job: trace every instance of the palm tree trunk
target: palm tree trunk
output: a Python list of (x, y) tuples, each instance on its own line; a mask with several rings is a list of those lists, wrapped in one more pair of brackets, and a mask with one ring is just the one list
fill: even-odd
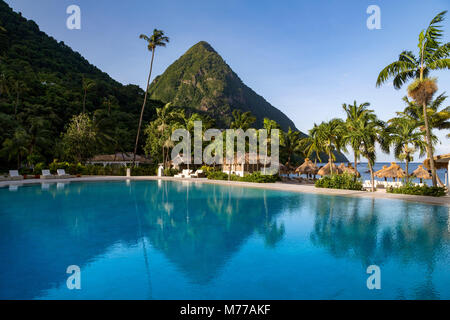
[(375, 192), (374, 179), (374, 174), (372, 165), (370, 159), (368, 163), (371, 177), (371, 191), (374, 192)]
[(406, 177), (406, 184), (410, 183), (409, 182), (409, 154), (408, 154), (405, 161)]
[(330, 170), (330, 174), (333, 175), (332, 159), (332, 155), (330, 151), (329, 153), (329, 160)]
[(354, 152), (354, 169), (355, 167), (354, 181), (356, 181), (357, 177), (357, 152)]
[(138, 146), (140, 131), (142, 123), (143, 115), (147, 98), (150, 81), (154, 57), (155, 48), (153, 48), (149, 75), (148, 77), (147, 84), (145, 92), (143, 104), (141, 110), (140, 118), (137, 133), (134, 151), (133, 160), (133, 168), (135, 164), (136, 155)]
[(434, 160), (433, 150), (432, 145), (431, 136), (428, 119), (426, 103), (423, 103), (423, 109), (425, 126), (426, 134), (426, 143), (427, 155), (430, 160), (430, 165), (432, 173), (432, 182), (434, 187), (437, 187), (436, 171)]
[(84, 91), (83, 106), (83, 110), (82, 112), (84, 115), (85, 111), (86, 97), (87, 93), (87, 89), (85, 89)]

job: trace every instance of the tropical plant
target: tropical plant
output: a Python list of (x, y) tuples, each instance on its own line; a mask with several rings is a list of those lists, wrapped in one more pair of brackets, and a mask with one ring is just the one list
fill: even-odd
[[(343, 108), (347, 116), (345, 122), (345, 126), (344, 143), (350, 145), (353, 150), (354, 156), (354, 167), (357, 171), (358, 160), (360, 156), (360, 147), (361, 145), (360, 136), (357, 131), (359, 127), (359, 122), (364, 121), (368, 118), (374, 120), (376, 117), (372, 110), (368, 109), (370, 103), (366, 102), (358, 105), (356, 101), (354, 101), (353, 105), (349, 104), (343, 104)], [(353, 178), (356, 179), (356, 174)]]
[(318, 138), (322, 147), (320, 148), (326, 153), (328, 157), (328, 161), (330, 165), (330, 171), (333, 175), (333, 171), (332, 162), (336, 159), (335, 152), (340, 152), (341, 150), (345, 150), (344, 139), (345, 128), (344, 123), (341, 119), (335, 118), (327, 122), (323, 122), (318, 126), (317, 131)]
[(418, 44), (419, 52), (417, 57), (410, 51), (404, 51), (399, 55), (399, 59), (385, 67), (380, 73), (377, 80), (377, 87), (384, 83), (391, 77), (393, 77), (393, 85), (397, 90), (410, 79), (416, 79), (410, 88), (408, 93), (413, 97), (418, 98), (417, 103), (422, 105), (424, 122), (427, 142), (427, 154), (429, 159), (432, 172), (433, 186), (437, 186), (436, 174), (436, 170), (434, 162), (431, 135), (427, 113), (427, 104), (431, 99), (436, 89), (434, 81), (428, 79), (430, 70), (450, 69), (450, 42), (442, 44), (440, 40), (443, 36), (442, 26), (437, 25), (443, 21), (447, 11), (443, 11), (434, 17), (426, 29), (421, 31)]
[(83, 106), (82, 113), (85, 113), (86, 107), (86, 103), (87, 91), (93, 88), (95, 85), (96, 84), (94, 80), (83, 77), (82, 80), (82, 86), (84, 94), (83, 99)]
[(251, 128), (254, 123), (255, 123), (256, 119), (257, 118), (253, 116), (250, 111), (244, 112), (240, 111), (242, 110), (235, 109), (232, 113), (233, 117), (233, 120), (230, 127), (232, 129), (241, 129), (245, 131)]
[(62, 141), (65, 154), (68, 159), (71, 160), (82, 163), (91, 157), (95, 155), (96, 145), (96, 134), (92, 120), (87, 115), (83, 113), (73, 117), (69, 124), (67, 131), (63, 134)]
[(311, 158), (311, 155), (315, 154), (314, 155), (315, 160), (320, 160), (318, 161), (322, 162), (320, 155), (320, 154), (324, 152), (324, 148), (323, 147), (322, 142), (319, 138), (319, 127), (315, 122), (314, 125), (312, 129), (308, 131), (308, 136), (300, 141), (301, 147), (304, 151), (302, 152), (307, 156), (305, 157)]
[(389, 136), (389, 143), (393, 148), (395, 157), (400, 160), (405, 160), (406, 178), (406, 182), (409, 182), (409, 164), (413, 159), (413, 154), (418, 150), (422, 157), (426, 152), (426, 144), (423, 138), (424, 133), (420, 131), (418, 122), (408, 117), (402, 116), (389, 119), (386, 131)]
[(164, 32), (161, 30), (153, 29), (153, 35), (149, 36), (142, 34), (140, 35), (140, 39), (144, 39), (147, 42), (148, 46), (147, 45), (148, 50), (152, 52), (151, 59), (149, 75), (148, 76), (144, 99), (141, 110), (137, 132), (135, 145), (133, 159), (133, 167), (135, 162), (138, 145), (141, 126), (148, 94), (150, 83), (154, 58), (156, 47), (165, 47), (169, 40), (168, 36), (164, 36)]
[(283, 133), (284, 138), (284, 142), (282, 146), (282, 148), (287, 157), (287, 161), (286, 163), (289, 168), (291, 164), (291, 160), (293, 156), (294, 155), (301, 152), (301, 147), (302, 149), (301, 143), (302, 139), (301, 138), (301, 133), (298, 131), (293, 131), (290, 126), (288, 130), (286, 133)]

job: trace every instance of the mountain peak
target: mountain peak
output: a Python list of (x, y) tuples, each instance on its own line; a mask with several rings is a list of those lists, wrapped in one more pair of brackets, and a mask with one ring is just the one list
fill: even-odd
[(193, 50), (195, 51), (200, 50), (205, 50), (210, 52), (217, 53), (215, 50), (208, 42), (204, 41), (200, 41), (190, 48), (188, 51)]
[(236, 109), (244, 111), (249, 111), (257, 118), (256, 127), (262, 127), (263, 119), (267, 117), (279, 123), (283, 130), (287, 131), (289, 127), (295, 130), (295, 125), (288, 117), (243, 83), (239, 77), (207, 41), (200, 41), (189, 49), (183, 55), (167, 68), (163, 74), (155, 78), (150, 87), (150, 97), (155, 100), (159, 100), (165, 103), (170, 102), (177, 106), (192, 109), (196, 112), (205, 113), (215, 119), (218, 127), (229, 127), (232, 120), (232, 111)]

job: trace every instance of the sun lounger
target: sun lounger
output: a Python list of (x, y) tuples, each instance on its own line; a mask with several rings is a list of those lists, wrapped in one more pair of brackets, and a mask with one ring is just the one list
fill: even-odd
[(181, 171), (183, 172), (174, 176), (176, 178), (191, 178), (192, 170), (188, 169), (185, 169)]
[(58, 178), (69, 178), (71, 177), (68, 173), (67, 175), (64, 169), (57, 169), (57, 172)]
[(18, 170), (11, 170), (10, 169), (9, 174), (8, 180), (23, 180), (23, 176), (19, 174)]
[(51, 170), (44, 170), (46, 169), (42, 170), (42, 174), (40, 178), (43, 179), (53, 179), (57, 176), (51, 174), (50, 171)]
[(196, 172), (192, 174), (191, 175), (192, 178), (202, 178), (206, 176), (203, 171), (204, 170), (199, 169), (201, 170), (196, 170)]

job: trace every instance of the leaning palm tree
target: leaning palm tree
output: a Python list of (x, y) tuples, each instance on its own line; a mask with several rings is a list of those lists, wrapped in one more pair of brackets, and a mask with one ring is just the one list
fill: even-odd
[(394, 149), (394, 154), (397, 159), (405, 161), (406, 177), (406, 182), (409, 183), (409, 162), (413, 161), (413, 154), (418, 150), (420, 153), (420, 157), (424, 155), (426, 151), (426, 144), (423, 138), (424, 133), (419, 130), (419, 123), (410, 117), (404, 116), (400, 116), (390, 119), (388, 122), (388, 126), (386, 130), (389, 136), (389, 144), (391, 144)]
[(165, 47), (169, 40), (168, 36), (164, 36), (164, 32), (161, 30), (153, 29), (153, 35), (149, 36), (142, 34), (140, 35), (140, 39), (144, 39), (148, 44), (148, 50), (152, 52), (150, 67), (144, 98), (143, 104), (141, 110), (136, 139), (133, 158), (133, 165), (134, 167), (139, 140), (139, 138), (143, 116), (148, 94), (149, 87), (153, 64), (156, 47)]
[(398, 60), (385, 67), (380, 73), (377, 80), (377, 87), (384, 83), (391, 77), (393, 77), (393, 86), (398, 89), (409, 80), (416, 79), (408, 89), (408, 93), (422, 106), (427, 143), (427, 155), (430, 160), (433, 180), (433, 186), (437, 186), (436, 171), (433, 156), (433, 151), (430, 131), (427, 114), (427, 103), (431, 100), (432, 96), (437, 89), (434, 81), (428, 78), (430, 70), (450, 69), (450, 43), (446, 43), (442, 44), (440, 40), (443, 36), (442, 26), (437, 25), (443, 21), (447, 11), (443, 11), (433, 18), (426, 30), (422, 30), (419, 36), (419, 53), (417, 57), (410, 51), (403, 51), (400, 55)]
[[(344, 136), (345, 143), (351, 146), (353, 150), (354, 154), (354, 167), (357, 171), (357, 166), (360, 153), (360, 148), (361, 144), (360, 137), (356, 131), (358, 129), (360, 121), (364, 121), (368, 117), (373, 120), (377, 117), (374, 115), (373, 110), (369, 110), (370, 103), (366, 102), (358, 105), (356, 101), (354, 101), (353, 105), (349, 104), (343, 104), (343, 108), (347, 116), (345, 123), (346, 132)], [(356, 181), (356, 174), (355, 179)]]

